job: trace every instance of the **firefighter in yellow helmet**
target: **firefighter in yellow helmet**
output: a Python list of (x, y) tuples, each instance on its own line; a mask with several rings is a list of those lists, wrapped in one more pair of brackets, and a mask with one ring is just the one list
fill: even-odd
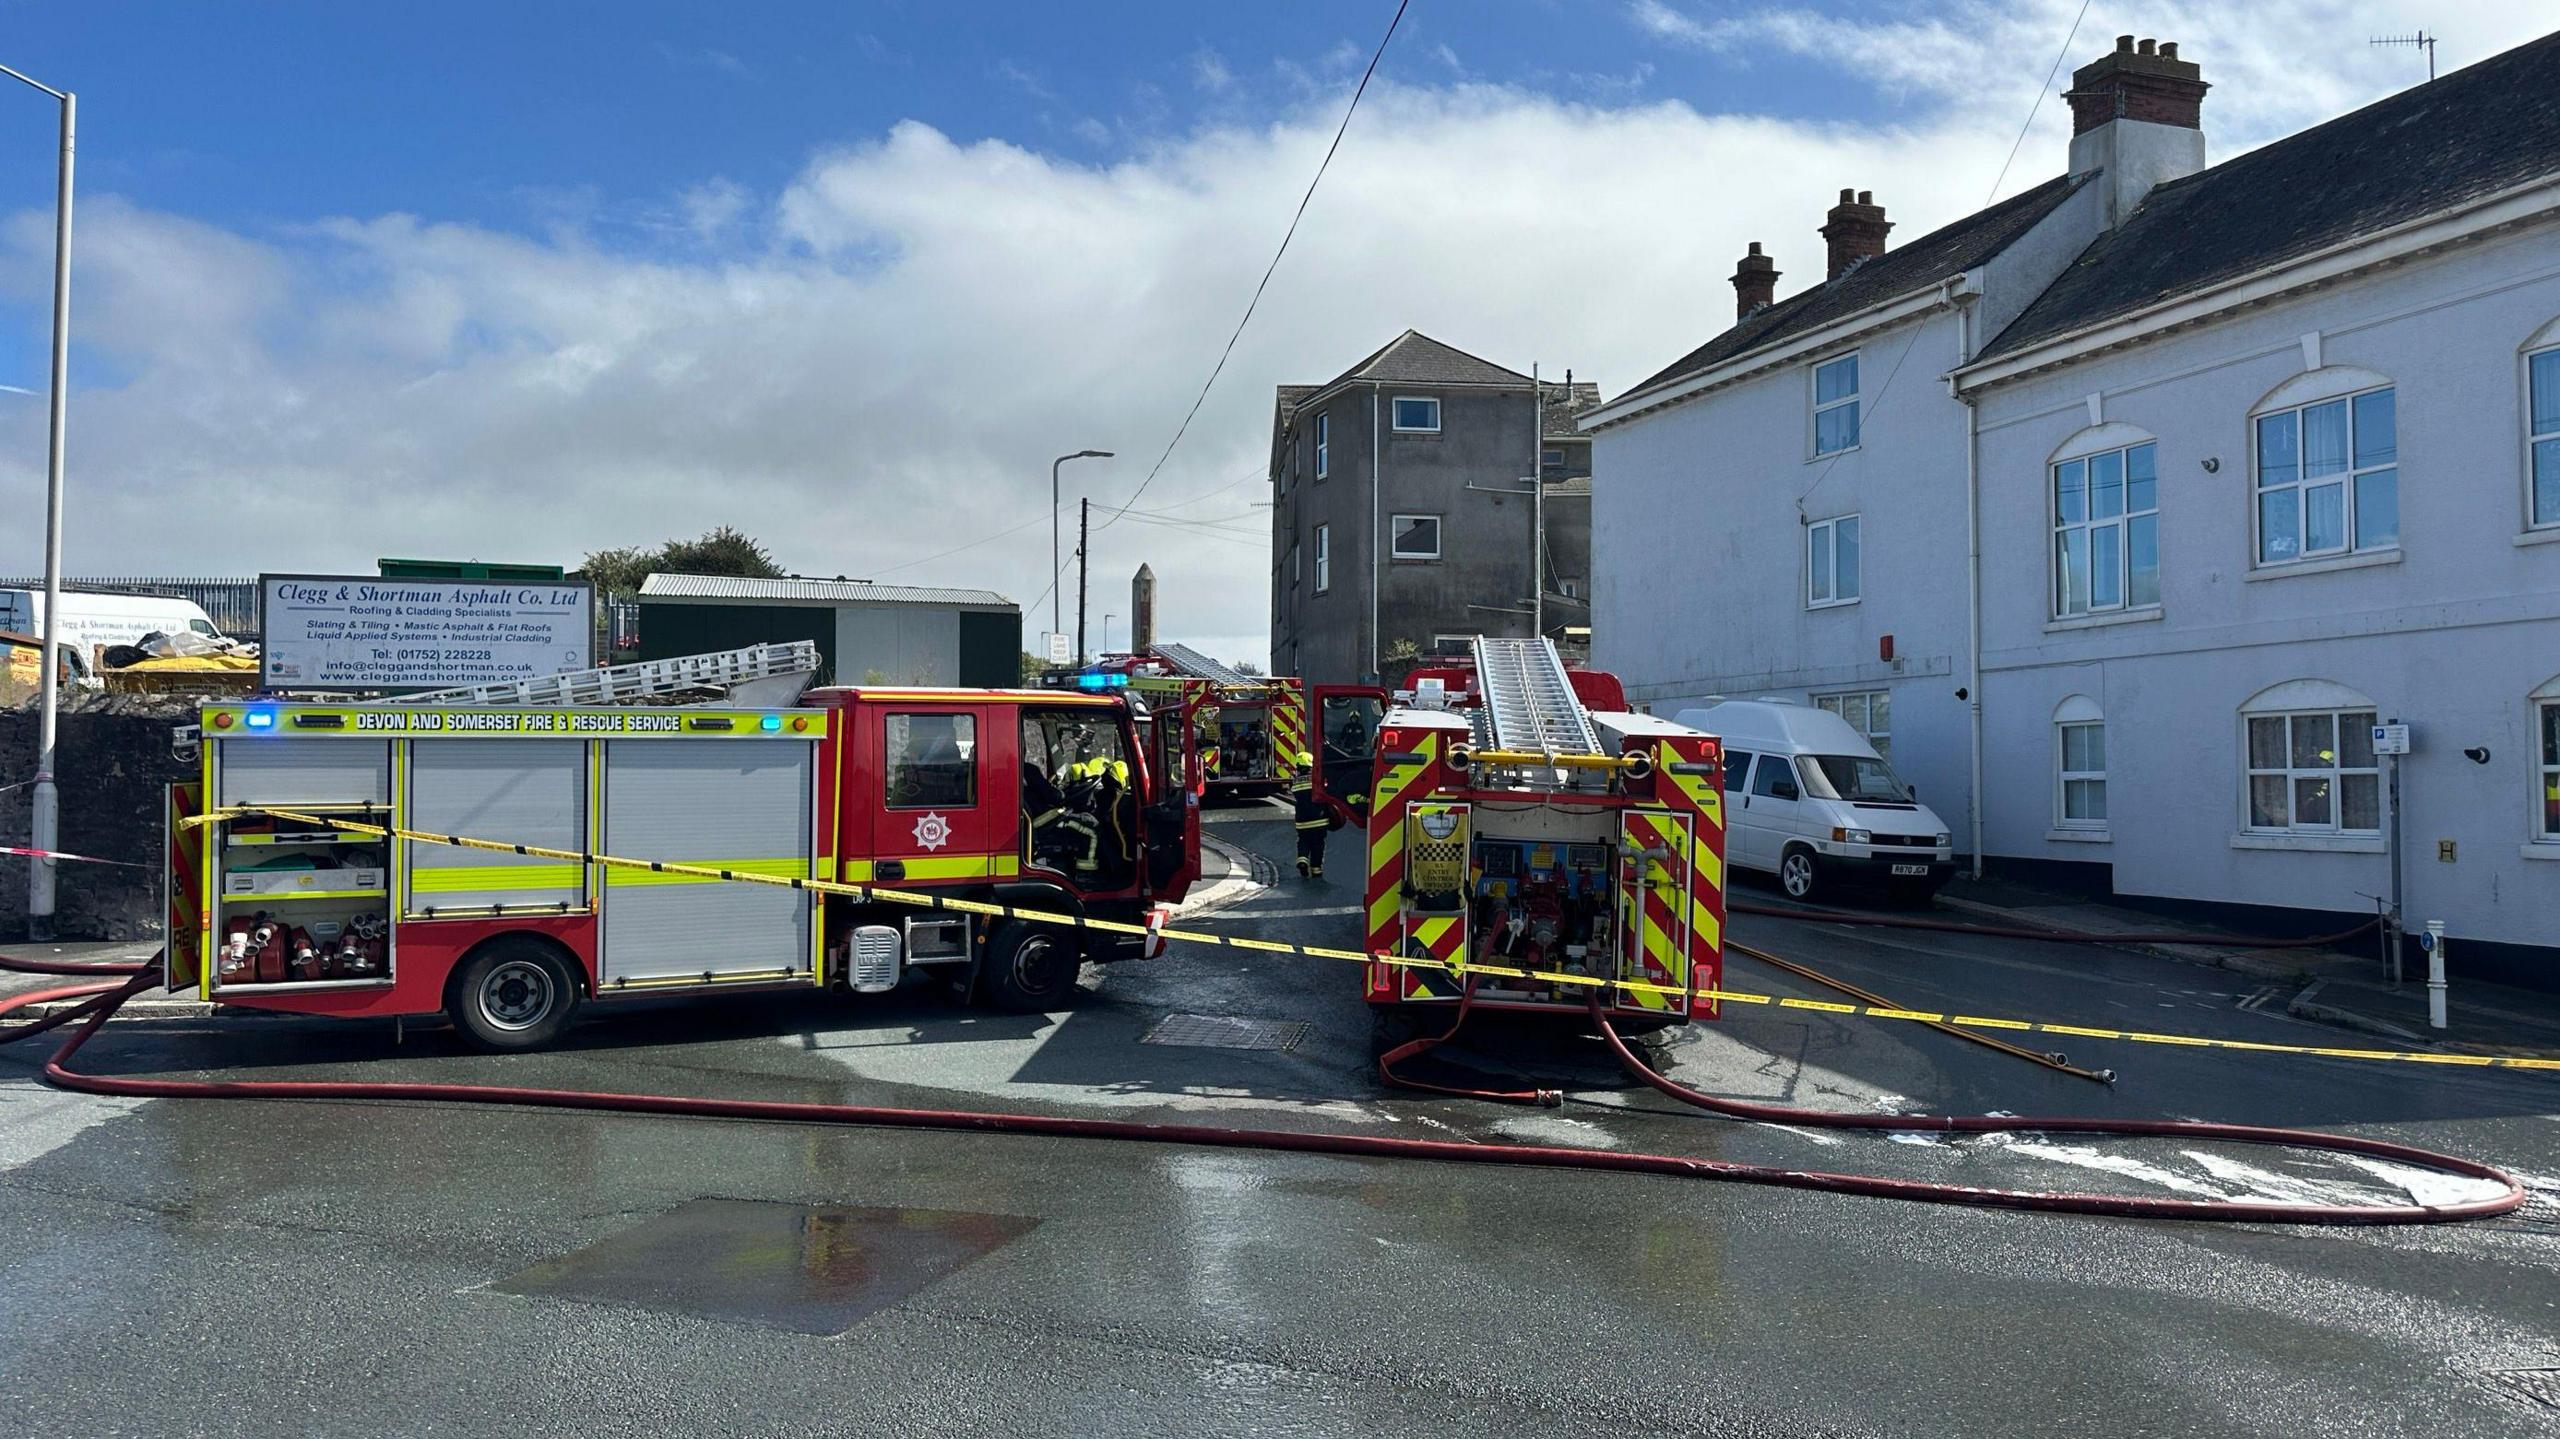
[(1289, 784), (1295, 819), (1298, 852), (1297, 867), (1302, 879), (1322, 876), (1327, 834), (1334, 824), (1331, 817), (1316, 797), (1313, 774), (1315, 759), (1314, 753), (1301, 751), (1296, 757)]

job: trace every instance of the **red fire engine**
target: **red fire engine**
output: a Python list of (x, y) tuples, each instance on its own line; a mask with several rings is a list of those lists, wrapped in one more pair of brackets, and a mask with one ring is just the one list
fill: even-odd
[(1588, 984), (1467, 973), (1468, 963), (1611, 980), (1605, 1005), (1614, 1020), (1650, 1027), (1713, 1015), (1721, 971), (1723, 851), (1719, 745), (1712, 736), (1629, 710), (1620, 684), (1605, 672), (1567, 668), (1547, 640), (1478, 638), (1471, 663), (1415, 671), (1409, 701), (1385, 715), (1378, 746), (1366, 892), (1369, 952), (1441, 961), (1421, 966), (1371, 962), (1366, 997), (1376, 1006), (1455, 1004), (1470, 986), (1474, 1008), (1588, 1012)]
[(1127, 686), (1159, 710), (1181, 709), (1195, 716), (1195, 747), (1202, 753), (1208, 794), (1224, 798), (1250, 798), (1281, 794), (1301, 753), (1318, 755), (1315, 779), (1319, 799), (1347, 823), (1360, 822), (1349, 797), (1364, 792), (1370, 778), (1378, 726), (1386, 707), (1386, 690), (1370, 685), (1310, 685), (1298, 678), (1245, 674), (1184, 645), (1167, 642), (1139, 654), (1109, 656), (1084, 674), (1115, 683), (1123, 675)]
[[(312, 1014), (383, 1017), (447, 1013), (470, 1041), (491, 1049), (533, 1048), (555, 1037), (582, 1000), (756, 986), (894, 990), (909, 967), (941, 969), (964, 994), (1015, 1010), (1050, 1010), (1071, 1001), (1080, 963), (1133, 957), (1155, 942), (1148, 933), (1079, 928), (601, 863), (600, 855), (775, 877), (871, 884), (1145, 927), (1157, 907), (1178, 900), (1201, 872), (1196, 763), (1184, 721), (1140, 726), (1140, 708), (1121, 693), (849, 687), (799, 692), (805, 673), (767, 708), (743, 684), (717, 707), (599, 704), (635, 689), (615, 676), (650, 669), (749, 681), (816, 661), (805, 643), (370, 704), (229, 703), (201, 711), (201, 780), (173, 788), (170, 819), (168, 979), (220, 1004)], [(577, 855), (571, 859), (432, 843), (415, 834), (455, 835)]]

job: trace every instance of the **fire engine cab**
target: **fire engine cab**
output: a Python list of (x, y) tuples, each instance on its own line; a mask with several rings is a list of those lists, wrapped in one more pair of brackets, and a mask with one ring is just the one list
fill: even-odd
[[(1366, 996), (1372, 1005), (1400, 1010), (1470, 1000), (1475, 1008), (1588, 1013), (1589, 986), (1559, 976), (1608, 980), (1604, 1002), (1613, 1022), (1656, 1028), (1714, 1014), (1721, 973), (1724, 847), (1719, 746), (1713, 736), (1630, 710), (1618, 681), (1604, 672), (1567, 668), (1545, 639), (1478, 638), (1469, 664), (1418, 669), (1381, 726), (1368, 834), (1367, 928), (1370, 954), (1433, 961), (1428, 964), (1369, 963)], [(1471, 963), (1552, 977), (1470, 974)]]
[[(967, 996), (1017, 1011), (1069, 1004), (1081, 963), (1134, 957), (1156, 945), (1149, 920), (1200, 875), (1200, 841), (1188, 723), (1140, 724), (1142, 709), (1122, 693), (852, 687), (800, 690), (817, 659), (806, 642), (367, 704), (227, 703), (200, 712), (201, 778), (172, 788), (168, 842), (168, 980), (223, 1005), (345, 1017), (448, 1014), (467, 1040), (487, 1049), (535, 1048), (556, 1036), (581, 1002), (674, 992), (798, 986), (888, 992), (913, 968), (939, 971)], [(919, 904), (603, 864), (606, 855), (789, 880), (818, 878), (1115, 922), (1139, 932), (1047, 924)], [(650, 688), (642, 669), (739, 682), (720, 705), (611, 703)], [(497, 841), (500, 849), (444, 845), (419, 834)], [(798, 671), (780, 697), (753, 690)], [(576, 858), (507, 852), (518, 845)]]

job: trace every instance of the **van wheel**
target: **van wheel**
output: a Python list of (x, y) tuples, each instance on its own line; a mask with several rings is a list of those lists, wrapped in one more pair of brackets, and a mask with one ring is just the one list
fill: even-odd
[(576, 983), (558, 951), (539, 940), (519, 936), (497, 939), (476, 950), (448, 984), (447, 1014), (468, 1045), (487, 1052), (516, 1052), (546, 1047), (564, 1030), (579, 1000)]
[(990, 936), (983, 972), (984, 993), (999, 1008), (1020, 1013), (1044, 1013), (1068, 1007), (1074, 1002), (1083, 957), (1075, 935), (1064, 928), (1015, 920), (999, 925)]
[(1802, 902), (1808, 902), (1816, 898), (1823, 888), (1817, 859), (1811, 850), (1800, 847), (1790, 847), (1782, 857), (1778, 872), (1780, 887), (1789, 898)]

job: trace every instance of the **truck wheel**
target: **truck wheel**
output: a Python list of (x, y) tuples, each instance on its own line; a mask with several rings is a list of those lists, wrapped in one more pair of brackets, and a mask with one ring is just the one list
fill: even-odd
[(999, 925), (990, 936), (983, 972), (984, 992), (995, 1006), (1018, 1013), (1050, 1012), (1073, 1004), (1083, 959), (1075, 934), (1056, 926), (1034, 924), (1016, 920)]
[(1802, 902), (1810, 902), (1823, 890), (1817, 858), (1812, 851), (1799, 846), (1789, 848), (1782, 857), (1778, 873), (1781, 888), (1789, 898)]
[(518, 937), (494, 940), (473, 953), (450, 982), (446, 1012), (468, 1045), (487, 1052), (525, 1051), (545, 1047), (560, 1035), (576, 1006), (579, 992), (568, 968), (556, 950), (536, 940)]

